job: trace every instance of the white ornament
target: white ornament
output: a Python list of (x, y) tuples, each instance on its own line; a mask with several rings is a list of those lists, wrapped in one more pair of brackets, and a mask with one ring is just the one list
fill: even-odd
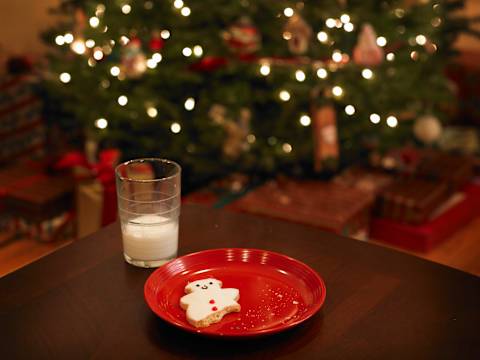
[(437, 141), (440, 137), (442, 133), (442, 125), (438, 118), (432, 115), (424, 115), (416, 120), (413, 129), (413, 131), (417, 139), (428, 145), (432, 144)]
[(198, 280), (188, 284), (185, 288), (186, 295), (180, 299), (180, 305), (182, 309), (186, 310), (186, 316), (189, 323), (196, 327), (206, 327), (214, 323), (221, 321), (224, 315), (231, 312), (240, 312), (240, 304), (238, 304), (239, 294), (239, 290), (234, 288), (222, 289), (222, 282), (213, 278), (206, 279)]

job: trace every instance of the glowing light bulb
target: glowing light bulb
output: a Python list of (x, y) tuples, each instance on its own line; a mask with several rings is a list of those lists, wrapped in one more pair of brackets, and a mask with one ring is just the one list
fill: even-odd
[(100, 22), (99, 18), (95, 16), (89, 19), (89, 23), (92, 28), (97, 28), (99, 26)]
[(65, 44), (64, 36), (62, 35), (57, 35), (55, 38), (55, 43), (60, 46)]
[(388, 53), (386, 56), (387, 61), (393, 61), (395, 58), (395, 54), (393, 53)]
[(192, 54), (192, 49), (188, 47), (184, 47), (186, 48), (183, 48), (182, 53), (185, 57), (190, 57)]
[(253, 144), (256, 140), (256, 138), (254, 134), (248, 134), (246, 138), (248, 143), (251, 144)]
[(424, 35), (420, 34), (418, 35), (417, 35), (415, 39), (417, 44), (422, 46), (426, 44), (427, 40), (427, 39)]
[(108, 121), (104, 118), (100, 118), (96, 120), (95, 121), (95, 126), (100, 129), (104, 129), (107, 128), (108, 124)]
[(286, 40), (290, 40), (292, 37), (292, 33), (288, 31), (284, 31), (282, 35), (283, 39)]
[(176, 9), (181, 9), (183, 7), (184, 3), (182, 0), (175, 0), (173, 4)]
[(151, 58), (147, 60), (147, 66), (149, 69), (153, 69), (157, 67), (158, 62), (156, 61), (152, 58)]
[(373, 76), (373, 71), (367, 68), (366, 68), (362, 70), (362, 77), (366, 79), (371, 79)]
[(117, 101), (120, 106), (124, 106), (128, 103), (128, 99), (127, 96), (123, 95), (122, 95), (120, 96), (119, 96)]
[(266, 64), (264, 64), (260, 66), (260, 74), (264, 76), (265, 76), (269, 75), (271, 70), (270, 65)]
[(350, 16), (348, 14), (345, 14), (341, 15), (340, 19), (342, 23), (346, 24), (350, 22)]
[(61, 81), (63, 83), (69, 83), (71, 80), (71, 75), (69, 73), (65, 72), (64, 72), (59, 75), (60, 82)]
[(183, 7), (181, 10), (181, 14), (186, 17), (190, 15), (191, 13), (191, 12), (190, 8), (187, 7)]
[(104, 12), (106, 8), (105, 5), (100, 3), (96, 7), (95, 14), (98, 16), (103, 15)]
[(433, 27), (437, 27), (441, 25), (442, 21), (443, 20), (439, 17), (436, 17), (431, 20), (431, 23)]
[(153, 60), (158, 63), (162, 61), (162, 55), (159, 53), (154, 53), (152, 56), (152, 60)]
[(184, 104), (184, 108), (188, 111), (190, 111), (194, 109), (195, 105), (195, 100), (191, 97), (187, 99), (186, 100)]
[(290, 93), (286, 90), (281, 90), (279, 94), (279, 96), (280, 100), (285, 101), (283, 102), (289, 101), (291, 97)]
[(323, 68), (319, 68), (317, 71), (317, 76), (322, 79), (323, 79), (327, 78), (328, 74), (327, 70)]
[(158, 112), (156, 108), (154, 107), (148, 107), (146, 113), (147, 111), (147, 115), (152, 118), (156, 117), (158, 114)]
[(131, 11), (131, 6), (128, 4), (124, 4), (121, 8), (122, 13), (125, 14), (129, 14)]
[(72, 43), (70, 47), (71, 47), (72, 51), (80, 55), (85, 53), (86, 49), (85, 42), (79, 39), (78, 39), (73, 42)]
[(123, 35), (121, 36), (119, 41), (121, 45), (125, 45), (124, 46), (128, 44), (130, 40), (127, 36)]
[(120, 68), (117, 66), (112, 66), (110, 69), (110, 74), (113, 76), (118, 76), (120, 73)]
[(176, 134), (180, 132), (181, 131), (181, 127), (179, 123), (175, 122), (171, 124), (170, 129), (172, 132)]
[(320, 42), (325, 43), (328, 41), (328, 34), (326, 33), (327, 32), (322, 31), (318, 32), (317, 37), (317, 38)]
[(397, 126), (398, 125), (398, 121), (396, 117), (394, 116), (391, 116), (387, 117), (386, 121), (388, 126), (393, 128)]
[(343, 95), (343, 91), (342, 87), (338, 86), (334, 86), (332, 89), (332, 92), (334, 96), (339, 97)]
[(193, 50), (193, 54), (197, 57), (199, 57), (203, 55), (203, 48), (199, 45), (195, 45), (197, 46), (194, 46)]
[(170, 31), (165, 29), (166, 30), (162, 30), (160, 34), (161, 38), (165, 40), (169, 38), (170, 36)]
[(352, 32), (354, 29), (354, 25), (351, 23), (346, 23), (345, 25), (344, 23), (344, 27), (343, 25), (345, 31), (348, 32)]
[(345, 108), (345, 112), (346, 114), (351, 116), (351, 115), (355, 114), (356, 109), (355, 108), (353, 105), (347, 105)]
[(293, 16), (294, 12), (294, 10), (292, 8), (288, 7), (286, 8), (285, 8), (283, 12), (286, 17), (290, 17)]
[(394, 13), (396, 17), (401, 18), (405, 15), (405, 10), (401, 8), (398, 8), (394, 10)]
[(343, 57), (340, 51), (336, 50), (335, 50), (332, 55), (332, 59), (333, 61), (339, 63), (337, 62), (341, 62)]
[(336, 22), (335, 19), (332, 18), (328, 18), (325, 23), (325, 25), (329, 28), (334, 28), (336, 26)]
[(102, 59), (104, 55), (104, 54), (101, 48), (97, 47), (97, 49), (96, 47), (93, 53), (93, 58), (98, 61)]
[(418, 60), (419, 56), (419, 53), (416, 51), (412, 51), (410, 54), (411, 59), (415, 61)]
[(381, 119), (379, 115), (375, 113), (372, 113), (370, 116), (370, 120), (373, 124), (377, 124), (379, 123)]
[(282, 146), (282, 150), (286, 153), (290, 153), (293, 149), (291, 145), (288, 143), (284, 143)]
[(154, 5), (152, 1), (148, 0), (149, 1), (145, 1), (144, 6), (145, 9), (150, 10), (152, 9)]
[(89, 39), (85, 41), (85, 46), (88, 48), (93, 48), (95, 45), (95, 41), (93, 39)]
[(387, 44), (387, 41), (385, 37), (381, 36), (379, 37), (377, 37), (376, 42), (378, 46), (383, 47)]
[(295, 77), (297, 81), (302, 82), (306, 79), (306, 75), (304, 71), (300, 70), (297, 70), (295, 73)]
[(64, 37), (64, 42), (67, 44), (69, 44), (73, 42), (74, 40), (74, 38), (72, 34), (70, 33), (66, 33), (65, 35), (64, 33), (63, 39)]
[(311, 120), (310, 116), (304, 114), (300, 117), (299, 121), (302, 126), (306, 126), (305, 127), (310, 125), (311, 124)]

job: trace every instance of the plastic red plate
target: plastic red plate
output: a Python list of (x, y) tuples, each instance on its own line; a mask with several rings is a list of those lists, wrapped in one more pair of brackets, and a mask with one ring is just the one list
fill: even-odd
[[(248, 337), (276, 333), (293, 327), (312, 317), (321, 307), (325, 299), (326, 293), (324, 282), (316, 272), (302, 262), (278, 253), (263, 250), (230, 248), (209, 250), (190, 254), (173, 260), (157, 269), (146, 281), (144, 291), (146, 301), (150, 308), (161, 318), (175, 326), (188, 331), (210, 336), (233, 337)], [(179, 305), (180, 298), (184, 295), (184, 287), (190, 282), (208, 277), (212, 277), (222, 281), (224, 288), (239, 288), (241, 312), (227, 314), (220, 322), (205, 328), (197, 329), (187, 322), (185, 312)]]

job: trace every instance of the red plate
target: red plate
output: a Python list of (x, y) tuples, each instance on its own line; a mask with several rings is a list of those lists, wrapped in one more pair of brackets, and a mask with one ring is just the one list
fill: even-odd
[[(316, 272), (302, 262), (278, 253), (263, 250), (230, 248), (209, 250), (190, 254), (173, 260), (157, 269), (146, 281), (144, 291), (146, 301), (150, 308), (162, 319), (184, 330), (211, 336), (234, 337), (246, 337), (276, 333), (297, 325), (314, 315), (321, 307), (325, 299), (326, 291), (324, 282)], [(206, 328), (197, 329), (187, 322), (185, 312), (179, 305), (180, 298), (184, 295), (184, 287), (191, 281), (212, 277), (222, 281), (224, 288), (239, 288), (241, 312), (227, 314), (221, 321)]]

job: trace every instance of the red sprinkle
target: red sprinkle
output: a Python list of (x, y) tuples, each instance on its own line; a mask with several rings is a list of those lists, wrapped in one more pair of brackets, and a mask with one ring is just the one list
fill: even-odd
[(209, 302), (210, 304), (214, 304), (215, 302), (212, 298)]
[(212, 311), (217, 311), (218, 309), (215, 305), (213, 308), (212, 306)]

